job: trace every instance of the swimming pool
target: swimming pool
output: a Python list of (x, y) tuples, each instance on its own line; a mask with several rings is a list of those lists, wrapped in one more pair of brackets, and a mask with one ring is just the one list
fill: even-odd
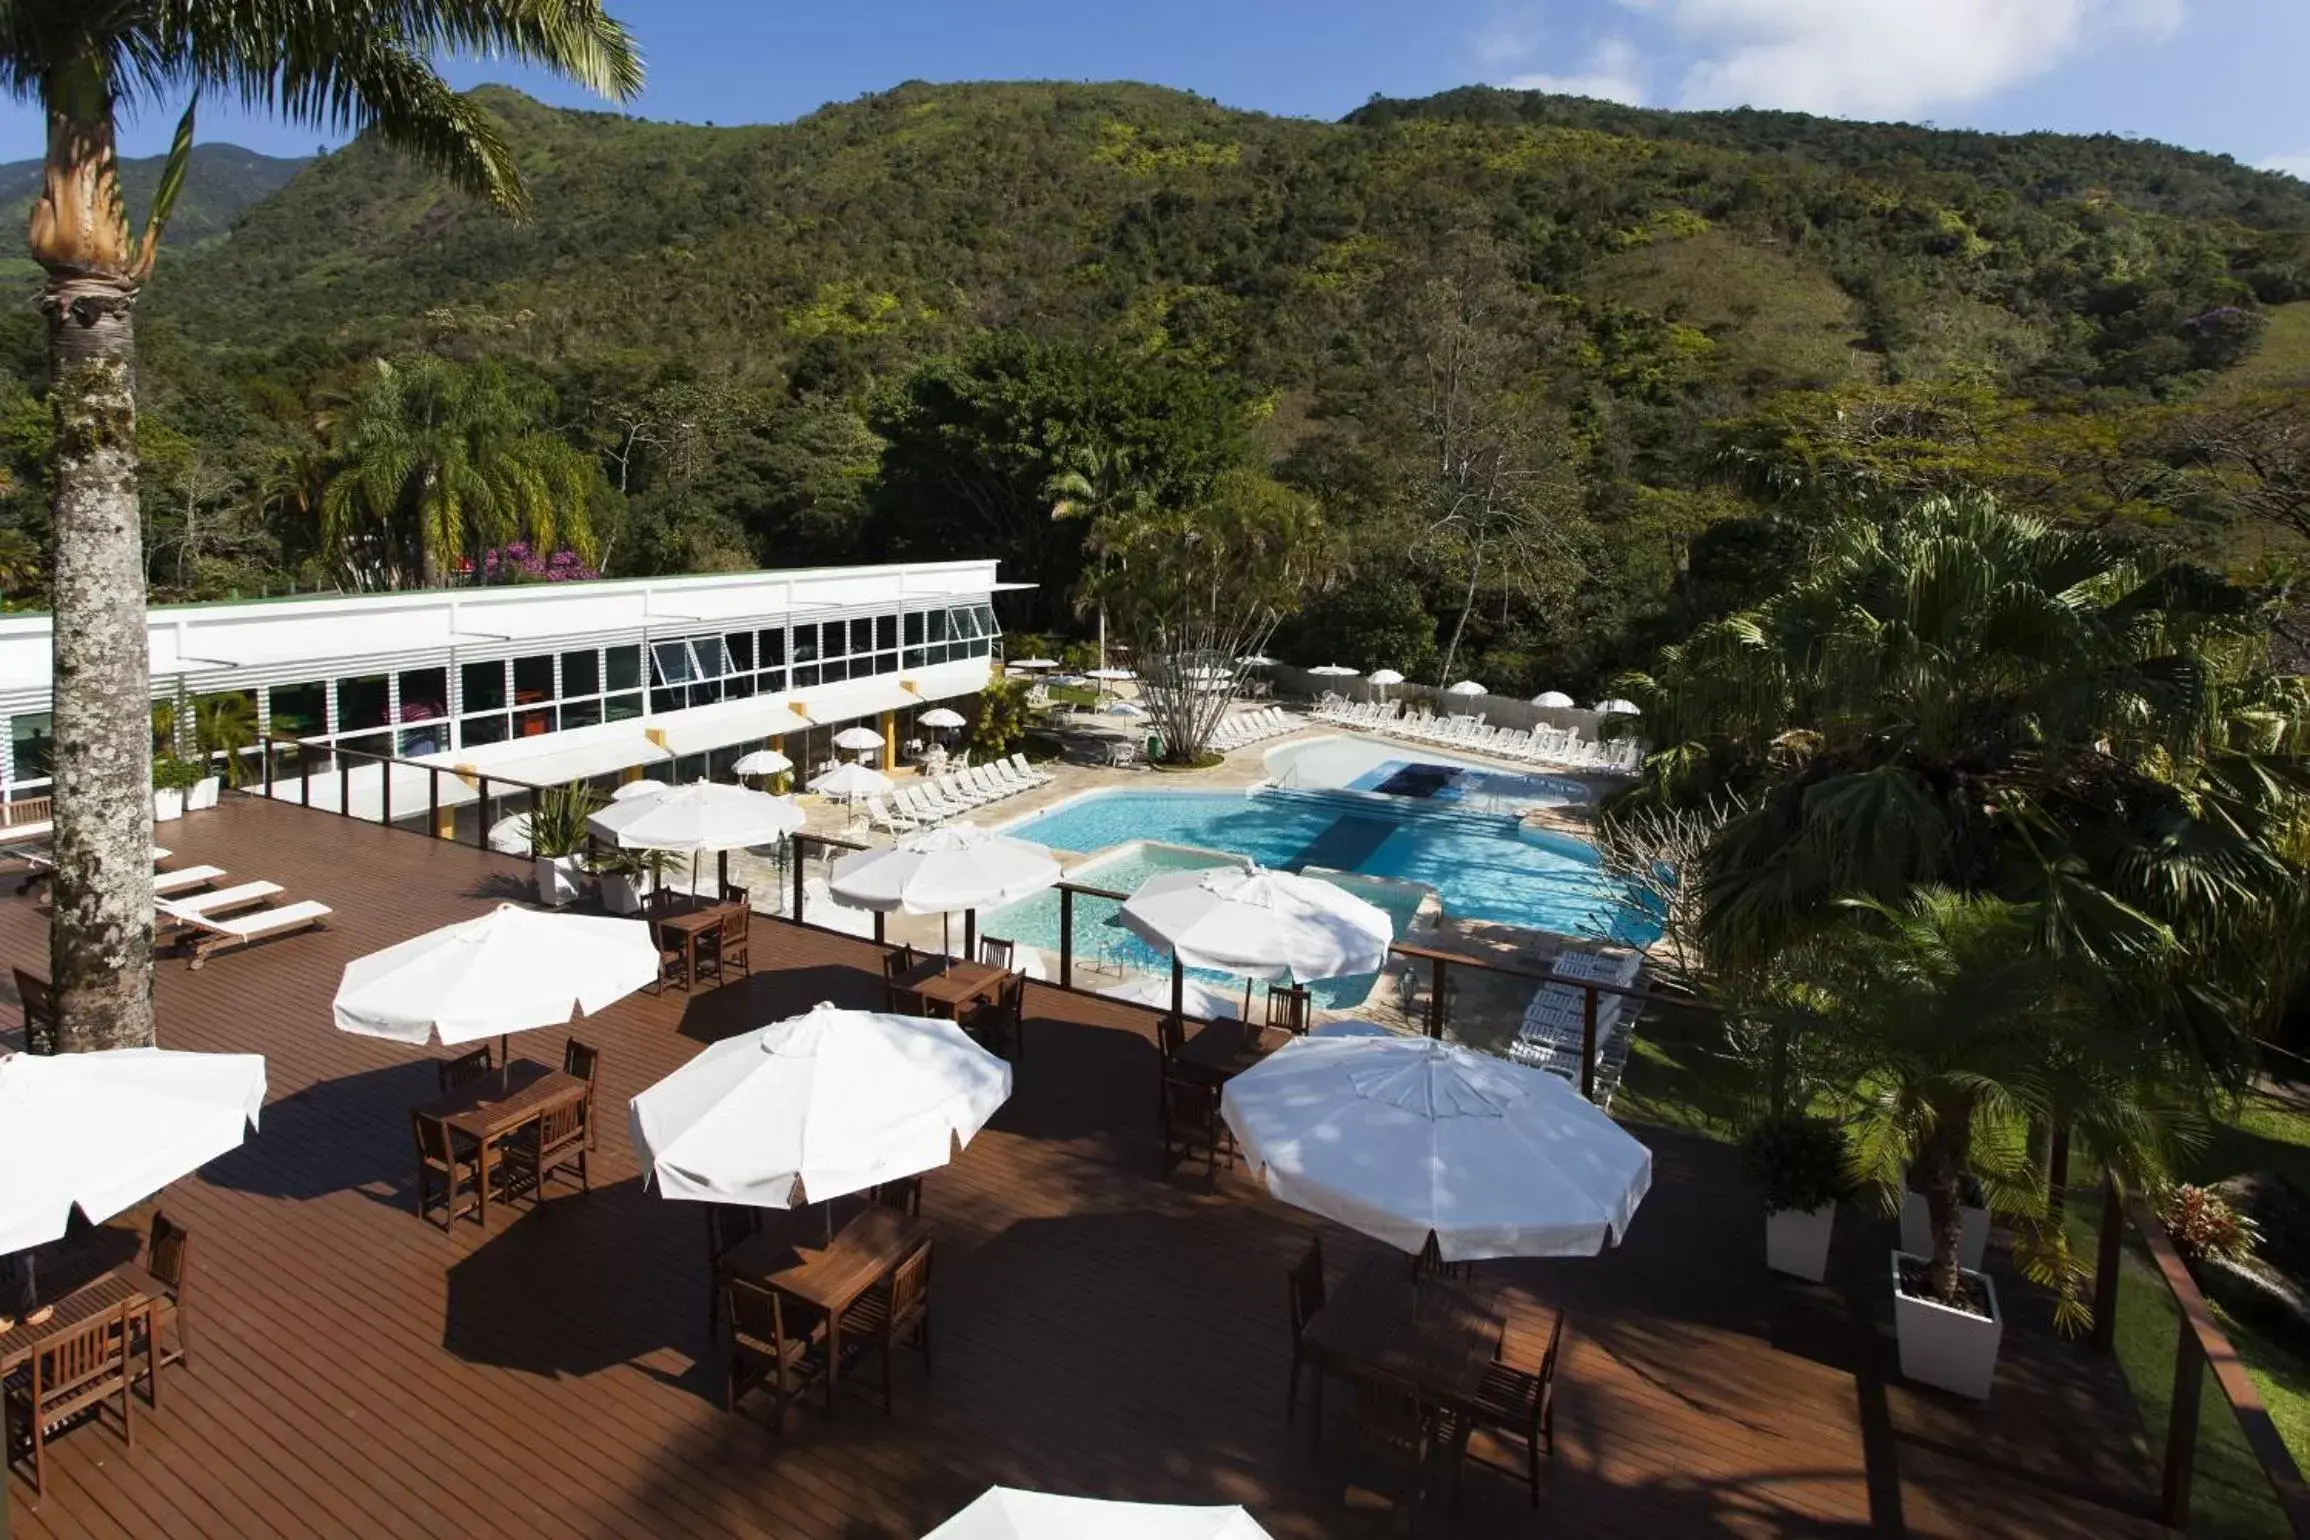
[(1511, 813), (1590, 800), (1593, 792), (1586, 783), (1568, 777), (1519, 772), (1428, 749), (1351, 737), (1334, 736), (1283, 744), (1269, 751), (1265, 761), (1271, 782), (1282, 789), (1371, 791), (1418, 801), (1460, 804), (1472, 810)]
[[(1116, 971), (1168, 974), (1169, 956), (1153, 948), (1120, 924), (1118, 901), (1078, 895), (1074, 902), (1074, 947), (1076, 955)], [(1156, 874), (1232, 864), (1227, 855), (1212, 851), (1135, 840), (1111, 853), (1070, 870), (1069, 878), (1084, 885), (1130, 893)], [(982, 931), (1056, 954), (1060, 946), (1060, 899), (1056, 891), (1047, 891), (983, 916)], [(1399, 937), (1408, 932), (1425, 894), (1408, 883), (1342, 873), (1326, 873), (1325, 878), (1387, 911)], [(1310, 984), (1312, 1002), (1324, 1009), (1349, 1009), (1363, 1003), (1378, 975), (1361, 973)], [(1192, 977), (1240, 991), (1241, 981), (1221, 973), (1189, 969)]]
[[(1273, 789), (1250, 792), (1099, 791), (1086, 794), (1007, 827), (1004, 831), (1069, 852), (1092, 852), (1138, 840), (1234, 853), (1283, 870), (1313, 866), (1421, 883), (1437, 890), (1447, 914), (1645, 946), (1658, 937), (1658, 924), (1624, 888), (1602, 872), (1595, 850), (1575, 838), (1521, 827), (1516, 819), (1353, 791), (1314, 792)], [(1113, 878), (1093, 880), (1128, 892), (1133, 885)]]

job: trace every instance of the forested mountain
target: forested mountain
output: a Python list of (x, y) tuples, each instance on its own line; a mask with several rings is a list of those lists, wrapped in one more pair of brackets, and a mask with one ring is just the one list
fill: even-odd
[[(1669, 114), (1490, 90), (1367, 106), (1342, 124), (1265, 117), (1149, 86), (911, 84), (776, 127), (701, 128), (550, 109), (503, 88), (482, 93), (522, 156), (538, 217), (508, 224), (364, 142), (314, 160), (217, 239), (165, 261), (144, 306), (147, 516), (161, 591), (204, 594), (363, 580), (332, 541), (354, 509), (347, 420), (393, 392), (364, 388), (380, 361), (426, 356), (511, 376), (462, 397), (527, 403), (601, 474), (588, 508), (598, 560), (611, 573), (913, 554), (998, 554), (1042, 586), (1011, 622), (1061, 626), (1082, 559), (1080, 523), (1050, 516), (1061, 483), (1103, 499), (1191, 500), (1227, 465), (1251, 462), (1316, 499), (1342, 547), (1345, 577), (1302, 618), (1293, 645), (1519, 686), (1596, 679), (1778, 561), (1776, 540), (1826, 500), (1967, 479), (2229, 563), (2292, 557), (2285, 502), (2244, 502), (2193, 416), (2224, 400), (2233, 418), (2310, 367), (2310, 188), (2217, 158), (2123, 139), (1955, 134), (1763, 113)], [(26, 550), (0, 568), (13, 593), (35, 596), (43, 513), (35, 322), (0, 331), (19, 380), (0, 408), (0, 445), (18, 477), (0, 512)]]
[[(223, 233), (243, 211), (280, 188), (307, 162), (303, 157), (271, 157), (228, 144), (199, 144), (192, 150), (186, 180), (166, 237), (181, 246)], [(41, 185), (44, 164), (38, 160), (0, 162), (0, 221), (5, 221), (13, 251), (20, 251), (26, 214)], [(125, 158), (120, 164), (125, 194), (134, 219), (143, 219), (166, 157)]]

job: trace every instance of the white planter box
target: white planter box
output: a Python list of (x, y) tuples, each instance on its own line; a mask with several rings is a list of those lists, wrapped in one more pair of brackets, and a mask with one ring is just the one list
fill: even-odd
[(153, 796), (154, 817), (156, 822), (172, 821), (182, 817), (185, 809), (185, 794), (182, 788), (155, 789)]
[(550, 906), (559, 907), (575, 901), (581, 895), (584, 872), (583, 857), (574, 855), (559, 857), (537, 857), (534, 862), (535, 878), (540, 901)]
[(2001, 1345), (2003, 1321), (1992, 1279), (1968, 1268), (1964, 1273), (1982, 1290), (1991, 1314), (1986, 1318), (1903, 1293), (1899, 1284), (1903, 1261), (1925, 1262), (1926, 1258), (1898, 1251), (1892, 1254), (1893, 1303), (1901, 1372), (1905, 1378), (1981, 1401), (1989, 1396)]
[(1811, 1210), (1775, 1210), (1766, 1215), (1766, 1240), (1768, 1268), (1815, 1282), (1824, 1280), (1837, 1205), (1833, 1202)]
[(645, 891), (642, 885), (629, 877), (614, 873), (605, 873), (600, 877), (601, 893), (604, 906), (611, 914), (628, 915), (639, 913), (643, 906)]
[[(1925, 1195), (1909, 1190), (1904, 1196), (1900, 1217), (1900, 1245), (1909, 1254), (1929, 1256), (1933, 1250), (1929, 1206)], [(1978, 1270), (1982, 1265), (1990, 1228), (1990, 1215), (1985, 1208), (1968, 1205), (1964, 1207), (1959, 1262), (1964, 1269)]]

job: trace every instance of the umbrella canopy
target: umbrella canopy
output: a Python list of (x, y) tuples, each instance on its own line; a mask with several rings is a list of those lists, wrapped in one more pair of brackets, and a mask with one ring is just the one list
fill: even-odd
[(237, 1146), (258, 1120), (266, 1089), (264, 1061), (260, 1055), (205, 1053), (133, 1048), (87, 1053), (0, 1056), (0, 1255), (61, 1238), (76, 1206), (90, 1223), (100, 1223)]
[(1126, 700), (1117, 700), (1102, 708), (1105, 714), (1129, 718), (1145, 717), (1148, 713), (1144, 707), (1135, 702)]
[(1047, 889), (1062, 876), (1060, 865), (1046, 847), (963, 823), (912, 831), (892, 845), (854, 852), (835, 862), (830, 875), (830, 890), (839, 901), (864, 909), (925, 914), (998, 907)]
[(948, 1021), (837, 1009), (823, 1004), (808, 1013), (714, 1044), (630, 1103), (630, 1130), (645, 1173), (665, 1197), (784, 1209), (818, 1202), (943, 1165), (981, 1129), (1011, 1093), (1011, 1068)]
[(805, 815), (790, 800), (741, 787), (708, 781), (670, 788), (660, 794), (617, 803), (589, 817), (588, 827), (597, 837), (620, 847), (699, 853), (771, 844), (805, 824)]
[(1531, 704), (1547, 708), (1571, 708), (1575, 703), (1573, 698), (1564, 692), (1552, 690), (1541, 693), (1533, 698)]
[(933, 728), (947, 729), (960, 728), (967, 725), (966, 720), (960, 713), (948, 708), (939, 707), (923, 713), (917, 720), (921, 725)]
[(624, 802), (638, 798), (655, 796), (671, 789), (671, 783), (647, 779), (640, 779), (622, 783), (610, 793), (612, 802)]
[(856, 763), (846, 763), (809, 783), (810, 790), (830, 798), (852, 800), (871, 795), (879, 795), (892, 789), (893, 783), (882, 773)]
[(745, 776), (766, 776), (786, 773), (793, 769), (793, 761), (781, 752), (763, 748), (743, 756), (732, 767), (733, 773)]
[(1359, 670), (1336, 664), (1328, 664), (1310, 668), (1305, 671), (1311, 675), (1327, 677), (1358, 677)]
[(883, 745), (882, 735), (874, 730), (860, 725), (841, 730), (834, 735), (832, 741), (837, 748), (854, 751), (877, 749)]
[(1275, 665), (1278, 660), (1261, 654), (1253, 654), (1238, 657), (1236, 661), (1239, 665), (1250, 667), (1266, 667)]
[(1611, 698), (1599, 702), (1594, 709), (1600, 713), (1636, 716), (1641, 714), (1638, 707), (1632, 702), (1619, 698)]
[[(1173, 1005), (1173, 984), (1169, 978), (1142, 975), (1128, 982), (1098, 990), (1099, 996), (1168, 1012)], [(1182, 1009), (1188, 1014), (1205, 1020), (1240, 1019), (1243, 1014), (1242, 1002), (1226, 993), (1188, 981), (1182, 988)]]
[(1181, 1506), (1144, 1504), (1071, 1497), (994, 1486), (927, 1536), (924, 1540), (1078, 1540), (1091, 1535), (1103, 1540), (1267, 1540), (1268, 1533), (1239, 1506)]
[(1446, 693), (1458, 696), (1477, 696), (1489, 693), (1485, 685), (1473, 680), (1461, 680), (1447, 687)]
[(1249, 865), (1164, 873), (1144, 883), (1119, 912), (1123, 925), (1152, 945), (1172, 953), (1184, 965), (1255, 978), (1313, 980), (1381, 971), (1393, 938), (1393, 924), (1386, 912), (1329, 882)]
[(1008, 661), (1006, 667), (1024, 670), (1043, 670), (1054, 669), (1059, 666), (1057, 660), (1039, 657), (1035, 657)]
[(1127, 681), (1137, 677), (1132, 670), (1116, 667), (1103, 667), (1088, 670), (1084, 677), (1102, 681)]
[(353, 961), (345, 967), (332, 1009), (340, 1030), (420, 1045), (432, 1040), (451, 1045), (569, 1022), (576, 1010), (594, 1015), (628, 994), (655, 982), (660, 962), (646, 923), (636, 920), (551, 913), (506, 904), (476, 919), (449, 925)]
[(1557, 1076), (1425, 1037), (1309, 1037), (1293, 1042), (1226, 1083), (1221, 1111), (1273, 1196), (1411, 1252), (1419, 1252), (1432, 1234), (1445, 1262), (1491, 1258), (1592, 1255), (1622, 1239), (1651, 1179), (1651, 1152)]
[(1402, 673), (1391, 668), (1384, 668), (1373, 672), (1369, 677), (1370, 684), (1381, 686), (1391, 686), (1405, 682), (1405, 677)]

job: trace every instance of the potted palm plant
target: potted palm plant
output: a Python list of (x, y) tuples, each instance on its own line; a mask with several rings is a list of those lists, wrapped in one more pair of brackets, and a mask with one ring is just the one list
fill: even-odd
[(205, 771), (199, 764), (171, 756), (160, 756), (153, 761), (152, 773), (154, 814), (155, 822), (174, 820), (183, 817), (186, 791), (204, 777)]
[(1819, 1283), (1825, 1276), (1837, 1203), (1849, 1187), (1849, 1160), (1844, 1135), (1834, 1124), (1790, 1112), (1769, 1116), (1752, 1127), (1742, 1142), (1743, 1173), (1766, 1207), (1766, 1257), (1769, 1268)]
[(655, 890), (671, 862), (671, 853), (662, 850), (614, 848), (598, 852), (590, 860), (591, 869), (598, 878), (604, 907), (613, 914), (628, 915), (640, 912), (649, 893)]
[(587, 821), (600, 805), (591, 790), (580, 782), (540, 792), (528, 816), (535, 864), (536, 883), (541, 901), (557, 907), (574, 901), (582, 891), (586, 863), (583, 853), (587, 837)]

